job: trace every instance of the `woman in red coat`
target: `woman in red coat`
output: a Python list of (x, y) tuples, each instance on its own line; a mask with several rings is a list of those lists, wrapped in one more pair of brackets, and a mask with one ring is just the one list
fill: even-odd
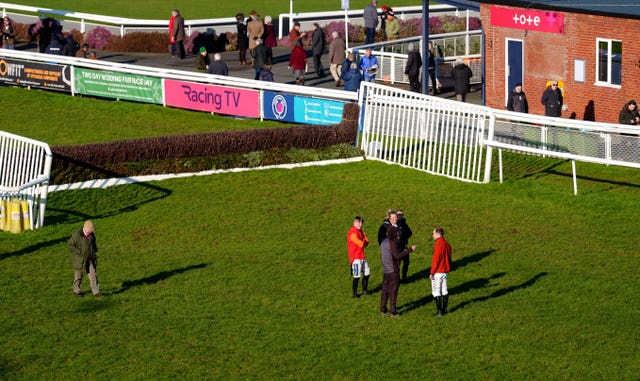
[(289, 63), (289, 69), (293, 70), (293, 73), (296, 79), (296, 85), (304, 85), (304, 77), (306, 69), (307, 61), (307, 55), (305, 50), (303, 49), (300, 41), (296, 41), (293, 48), (291, 52)]

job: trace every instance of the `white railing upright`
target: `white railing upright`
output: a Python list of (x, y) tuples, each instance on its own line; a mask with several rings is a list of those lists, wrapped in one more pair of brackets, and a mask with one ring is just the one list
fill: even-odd
[(30, 229), (38, 228), (43, 226), (47, 199), (48, 187), (52, 162), (52, 153), (48, 144), (2, 131), (0, 131), (0, 201), (9, 201), (17, 199), (28, 203), (28, 213), (30, 225)]

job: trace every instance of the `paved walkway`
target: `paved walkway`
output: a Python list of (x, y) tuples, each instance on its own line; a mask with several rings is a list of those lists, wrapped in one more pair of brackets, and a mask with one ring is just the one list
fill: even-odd
[[(122, 53), (99, 51), (98, 58), (102, 60), (130, 64), (185, 71), (195, 71), (195, 55), (189, 55), (183, 60), (171, 58), (170, 54), (150, 53)], [(290, 46), (279, 46), (273, 49), (273, 63), (272, 70), (276, 82), (295, 84), (295, 80), (288, 67)], [(335, 89), (335, 83), (329, 71), (328, 55), (321, 56), (326, 75), (319, 79), (313, 70), (313, 61), (311, 57), (308, 58), (310, 72), (306, 74), (305, 85), (309, 86)], [(251, 66), (243, 66), (239, 63), (237, 50), (221, 53), (229, 68), (229, 75), (249, 79), (254, 79), (255, 71)], [(481, 94), (480, 87), (474, 86), (471, 93), (467, 97), (468, 103), (481, 104)], [(444, 88), (439, 97), (450, 99), (456, 99), (451, 89)], [(37, 51), (34, 43), (17, 48), (22, 50)], [(408, 90), (408, 85), (400, 84), (395, 84), (391, 86)], [(250, 58), (249, 52), (246, 57)]]

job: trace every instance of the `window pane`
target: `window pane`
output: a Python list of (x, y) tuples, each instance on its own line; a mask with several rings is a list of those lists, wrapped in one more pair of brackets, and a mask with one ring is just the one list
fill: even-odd
[(622, 57), (622, 42), (618, 41), (613, 41), (612, 44), (611, 70), (611, 84), (621, 85)]
[(608, 82), (608, 43), (604, 41), (600, 41), (598, 44), (598, 66), (599, 70), (598, 75), (598, 80), (604, 82)]

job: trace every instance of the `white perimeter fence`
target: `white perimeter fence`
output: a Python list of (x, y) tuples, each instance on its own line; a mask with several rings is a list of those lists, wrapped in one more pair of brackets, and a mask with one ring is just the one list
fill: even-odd
[(502, 150), (525, 154), (572, 160), (574, 194), (577, 194), (575, 161), (640, 168), (640, 128), (635, 127), (548, 117), (497, 110), (489, 108), (391, 88), (372, 83), (362, 82), (360, 96), (362, 132), (358, 144), (368, 158), (395, 164), (465, 181), (489, 183), (493, 149), (499, 149), (500, 182), (503, 178), (502, 161)]
[[(18, 230), (22, 230), (21, 224), (28, 220), (29, 225), (24, 227), (30, 229), (38, 228), (43, 225), (52, 159), (52, 153), (48, 144), (5, 132), (0, 131), (0, 203), (2, 207), (0, 215), (0, 222), (3, 230), (7, 230), (11, 227), (19, 226)], [(22, 211), (19, 205), (16, 210), (9, 210), (9, 203), (19, 201), (22, 206), (26, 201), (27, 209)]]

